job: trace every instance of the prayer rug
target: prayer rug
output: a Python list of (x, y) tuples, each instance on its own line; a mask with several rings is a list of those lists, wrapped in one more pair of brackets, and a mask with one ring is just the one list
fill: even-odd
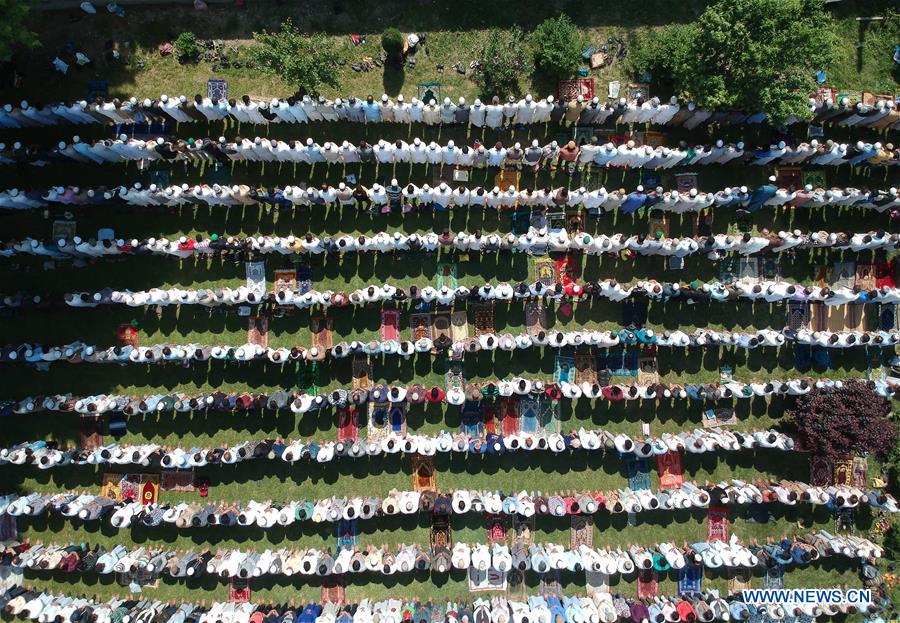
[(710, 506), (708, 509), (707, 524), (707, 542), (720, 541), (727, 541), (729, 530), (729, 511), (727, 507), (721, 506)]
[(556, 261), (555, 268), (556, 279), (557, 283), (566, 286), (573, 284), (577, 284), (577, 266), (575, 261), (574, 261), (567, 256), (564, 258)]
[(856, 530), (855, 515), (856, 517), (856, 508), (846, 508), (842, 509), (834, 509), (835, 529), (836, 532), (843, 532), (854, 533)]
[[(666, 145), (666, 136), (664, 133), (652, 131), (647, 131), (643, 133), (643, 145), (653, 147), (662, 147)], [(650, 185), (645, 178), (646, 185)], [(657, 184), (653, 184), (655, 187)]]
[(342, 519), (336, 523), (336, 549), (339, 551), (343, 549), (352, 549), (356, 547), (358, 543), (358, 530), (357, 521), (354, 519), (350, 520)]
[(876, 288), (876, 265), (872, 263), (857, 263), (856, 268), (856, 277), (855, 282), (857, 287), (861, 290), (872, 290)]
[(697, 213), (693, 221), (693, 230), (694, 236), (710, 236), (713, 232), (712, 226), (714, 222), (714, 214), (711, 212), (702, 211), (702, 212)]
[(776, 183), (780, 188), (784, 188), (792, 192), (803, 187), (802, 170), (800, 167), (778, 167), (776, 170)]
[(594, 523), (592, 515), (571, 515), (570, 549), (574, 550), (583, 545), (593, 548)]
[(448, 359), (446, 363), (445, 381), (446, 389), (463, 389), (465, 385), (465, 379), (462, 361)]
[(400, 331), (400, 311), (397, 309), (382, 309), (381, 313), (380, 336), (382, 341), (393, 340), (399, 342), (402, 338)]
[(738, 424), (738, 420), (734, 409), (726, 407), (724, 408), (719, 408), (715, 410), (716, 420), (718, 426), (734, 426)]
[(585, 584), (586, 592), (589, 597), (603, 593), (609, 593), (609, 577), (606, 573), (585, 570)]
[(484, 423), (482, 405), (480, 401), (475, 402), (466, 400), (460, 408), (460, 432), (471, 437), (484, 437)]
[[(5, 514), (0, 519), (0, 540), (7, 541), (18, 541), (17, 517)], [(9, 586), (9, 580), (19, 579), (14, 583), (21, 584), (22, 577), (21, 572), (13, 571), (11, 566), (4, 565), (0, 570), (0, 583)]]
[(646, 458), (638, 457), (631, 455), (626, 456), (625, 464), (629, 487), (632, 491), (636, 491), (650, 489), (650, 470), (648, 462)]
[(759, 273), (762, 279), (779, 282), (781, 279), (781, 263), (780, 256), (776, 254), (762, 256), (757, 258), (759, 263)]
[(753, 257), (754, 258), (739, 258), (739, 265), (738, 280), (746, 282), (755, 283), (759, 281), (759, 266), (757, 258)]
[[(276, 295), (281, 292), (295, 292), (298, 288), (297, 271), (293, 268), (288, 269), (276, 269), (274, 272), (274, 291)], [(288, 309), (293, 309), (294, 305), (285, 305), (280, 307)]]
[(103, 477), (102, 485), (100, 494), (114, 499), (118, 502), (127, 501), (140, 501), (144, 505), (152, 504), (157, 500), (160, 486), (160, 474), (117, 474), (105, 473)]
[(217, 99), (223, 101), (227, 101), (228, 91), (228, 85), (226, 80), (216, 79), (208, 79), (207, 84), (207, 97), (211, 99)]
[(827, 188), (827, 181), (826, 174), (824, 169), (809, 169), (804, 172), (804, 185), (808, 184), (813, 186), (815, 188)]
[(592, 353), (577, 353), (574, 355), (575, 367), (575, 381), (580, 384), (585, 382), (593, 385), (597, 381), (596, 358)]
[(434, 462), (434, 457), (415, 454), (411, 456), (413, 490), (418, 492), (427, 491), (437, 491), (436, 474)]
[(359, 412), (357, 407), (351, 407), (338, 409), (338, 440), (349, 440), (356, 441), (359, 437)]
[(139, 330), (130, 324), (120, 324), (117, 331), (117, 342), (120, 347), (129, 346), (133, 346), (135, 349), (139, 347)]
[(576, 100), (578, 96), (582, 96), (585, 102), (589, 102), (595, 95), (594, 78), (578, 78), (580, 79), (562, 80), (558, 81), (557, 88), (558, 99), (566, 98), (570, 101)]
[(813, 486), (829, 486), (833, 484), (833, 479), (834, 471), (830, 461), (823, 457), (819, 456), (812, 456), (810, 459), (810, 484)]
[(520, 209), (518, 210), (513, 210), (510, 214), (510, 231), (517, 236), (527, 234), (530, 227), (531, 214), (530, 209)]
[(639, 357), (638, 362), (637, 382), (641, 385), (651, 385), (660, 383), (660, 378), (657, 361), (655, 357)]
[(528, 590), (523, 572), (513, 568), (507, 574), (507, 586), (506, 595), (507, 599), (522, 602), (526, 602), (528, 597)]
[(658, 594), (659, 590), (658, 573), (656, 569), (641, 569), (637, 575), (637, 595), (638, 599), (655, 598)]
[(802, 301), (787, 301), (787, 325), (790, 330), (797, 331), (808, 326), (810, 321), (810, 306), (808, 302)]
[(332, 348), (333, 344), (333, 337), (332, 333), (333, 327), (333, 319), (330, 317), (319, 317), (311, 318), (312, 345), (318, 347), (320, 352), (319, 356), (324, 359), (325, 351)]
[(503, 591), (507, 590), (507, 574), (493, 569), (482, 571), (470, 566), (468, 576), (469, 592)]
[(866, 457), (855, 457), (853, 460), (852, 475), (852, 485), (863, 490), (867, 490), (868, 472), (868, 465)]
[(120, 412), (112, 412), (110, 415), (108, 429), (110, 435), (117, 439), (125, 434), (127, 423), (124, 414)]
[(560, 581), (560, 573), (558, 569), (553, 569), (548, 572), (540, 574), (539, 590), (539, 594), (545, 597), (552, 595), (562, 595), (563, 593), (562, 587)]
[(437, 263), (436, 270), (436, 288), (440, 289), (445, 286), (452, 289), (458, 288), (458, 263), (442, 261)]
[(523, 396), (519, 402), (520, 428), (522, 432), (534, 433), (538, 432), (540, 415), (540, 405), (539, 401), (536, 397), (528, 396)]
[(264, 348), (268, 348), (268, 317), (264, 316), (251, 316), (248, 320), (248, 324), (247, 343), (258, 345)]
[(868, 324), (868, 315), (866, 311), (870, 305), (865, 304), (850, 303), (845, 306), (844, 329), (850, 331), (865, 331)]
[(767, 567), (764, 579), (764, 589), (784, 589), (784, 566), (780, 564), (777, 564), (772, 567)]
[(844, 485), (851, 486), (853, 478), (853, 463), (852, 459), (845, 459), (843, 460), (837, 461), (833, 464), (834, 474), (834, 484), (839, 486)]
[(265, 262), (245, 262), (246, 280), (246, 284), (248, 289), (263, 296), (266, 292)]
[(535, 516), (527, 517), (518, 514), (513, 517), (512, 523), (513, 539), (514, 543), (523, 543), (530, 546), (534, 543), (535, 521)]
[(468, 317), (466, 311), (457, 311), (451, 313), (451, 336), (454, 342), (462, 342), (468, 338)]
[(559, 402), (554, 400), (543, 394), (538, 400), (540, 412), (539, 413), (539, 424), (541, 432), (547, 434), (560, 433)]
[(743, 567), (729, 568), (729, 577), (728, 584), (729, 594), (739, 594), (742, 590), (747, 590), (751, 588), (751, 573), (750, 569)]
[(678, 570), (678, 595), (687, 595), (700, 594), (702, 590), (703, 567), (698, 565), (688, 565)]
[(520, 429), (520, 401), (516, 398), (506, 398), (500, 402), (500, 414), (501, 434), (505, 436), (518, 433)]
[(52, 235), (54, 240), (63, 240), (70, 241), (76, 236), (77, 230), (77, 225), (76, 221), (66, 220), (55, 220), (52, 225)]
[(368, 389), (371, 385), (372, 365), (366, 356), (355, 356), (352, 361), (352, 389)]
[(548, 258), (537, 258), (534, 262), (534, 272), (535, 280), (540, 282), (549, 287), (555, 285), (556, 281), (556, 272), (554, 262)]
[(388, 436), (390, 428), (388, 413), (390, 407), (390, 403), (386, 401), (381, 402), (369, 401), (368, 406), (367, 438), (371, 441), (383, 439)]
[(685, 481), (684, 472), (681, 459), (681, 453), (677, 451), (670, 451), (665, 454), (656, 456), (659, 479), (659, 485), (660, 489), (672, 489), (679, 488)]
[(663, 212), (654, 210), (648, 220), (648, 234), (651, 239), (657, 240), (661, 238), (669, 238), (670, 234), (670, 225), (668, 220)]
[(174, 492), (187, 493), (196, 491), (195, 480), (195, 475), (193, 470), (163, 470), (160, 475), (160, 492)]
[(643, 328), (646, 323), (648, 314), (648, 301), (641, 299), (629, 299), (622, 302), (622, 326), (636, 329)]
[(508, 537), (509, 524), (508, 517), (504, 514), (498, 514), (488, 513), (486, 516), (486, 527), (488, 544), (492, 545), (495, 543), (505, 544)]
[(484, 401), (482, 404), (484, 423), (484, 431), (485, 435), (490, 434), (497, 434), (497, 429), (496, 421), (497, 419), (497, 410), (496, 403)]
[(556, 355), (554, 367), (554, 382), (559, 383), (563, 382), (574, 383), (576, 377), (575, 360), (573, 356), (560, 355)]
[(474, 328), (476, 337), (486, 334), (490, 334), (495, 333), (495, 309), (492, 303), (478, 304), (473, 305)]
[[(441, 336), (446, 336), (447, 338), (452, 340), (452, 334), (449, 313), (434, 313), (432, 320), (433, 338), (436, 342)], [(437, 350), (433, 350), (434, 354), (438, 352)]]
[(530, 337), (536, 335), (541, 331), (547, 331), (546, 309), (542, 301), (530, 301), (525, 304), (525, 323), (527, 332)]
[(452, 548), (452, 534), (449, 519), (449, 515), (439, 514), (433, 514), (430, 535), (430, 545), (433, 551), (439, 548)]
[(407, 424), (406, 419), (406, 403), (390, 403), (389, 409), (388, 413), (391, 431), (395, 433), (406, 433)]
[(879, 327), (881, 330), (888, 331), (893, 330), (897, 324), (896, 320), (898, 307), (897, 305), (890, 303), (881, 303), (879, 306)]
[(809, 304), (810, 317), (809, 322), (809, 326), (812, 331), (823, 331), (827, 328), (829, 315), (828, 306), (821, 302), (813, 302)]
[(881, 262), (876, 267), (876, 285), (878, 288), (885, 287), (894, 287), (895, 280), (894, 279), (894, 264), (892, 260), (891, 262)]
[(829, 276), (829, 284), (833, 287), (845, 287), (850, 289), (854, 289), (856, 274), (856, 265), (855, 261), (849, 260), (835, 261)]
[(495, 186), (498, 186), (502, 191), (506, 191), (512, 185), (518, 192), (519, 188), (520, 174), (518, 171), (513, 171), (501, 170), (495, 177)]
[(410, 325), (413, 341), (416, 341), (423, 338), (433, 339), (432, 326), (432, 315), (428, 313), (417, 313), (410, 315)]
[(739, 258), (732, 256), (728, 256), (719, 262), (719, 279), (722, 283), (729, 284), (734, 282), (738, 276), (740, 268), (740, 263)]
[(312, 289), (313, 279), (312, 270), (307, 266), (298, 266), (296, 270), (296, 290), (298, 294), (303, 294), (308, 292)]
[(251, 590), (249, 579), (243, 579), (234, 577), (229, 579), (228, 590), (228, 602), (241, 604), (252, 602), (252, 588)]
[(80, 415), (79, 420), (79, 435), (80, 447), (85, 450), (95, 450), (103, 445), (103, 420), (101, 415)]
[(618, 348), (616, 349), (608, 349), (597, 354), (597, 361), (596, 368), (598, 371), (607, 370), (611, 376), (625, 376), (636, 377), (638, 374), (638, 352)]
[(336, 575), (323, 576), (320, 591), (320, 603), (342, 604), (346, 603), (345, 575), (342, 574)]
[(694, 173), (681, 173), (675, 175), (676, 181), (676, 186), (679, 193), (688, 193), (693, 189), (698, 189), (698, 174)]

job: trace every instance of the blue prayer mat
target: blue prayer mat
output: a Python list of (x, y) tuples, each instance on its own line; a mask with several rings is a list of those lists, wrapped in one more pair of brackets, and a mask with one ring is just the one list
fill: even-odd
[(648, 489), (650, 488), (650, 471), (648, 461), (644, 458), (629, 455), (626, 459), (626, 471), (629, 483), (629, 487), (634, 491)]
[(688, 565), (678, 570), (678, 591), (679, 595), (692, 594), (698, 594), (702, 592), (702, 584), (703, 570), (702, 566)]

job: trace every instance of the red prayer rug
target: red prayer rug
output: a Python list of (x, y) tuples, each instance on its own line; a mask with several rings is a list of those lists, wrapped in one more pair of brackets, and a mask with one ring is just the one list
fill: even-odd
[(727, 507), (719, 506), (710, 506), (708, 510), (707, 525), (707, 542), (720, 541), (728, 541), (728, 535), (729, 512)]

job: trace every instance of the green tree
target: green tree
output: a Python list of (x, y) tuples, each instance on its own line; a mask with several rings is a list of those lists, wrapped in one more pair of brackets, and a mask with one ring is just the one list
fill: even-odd
[(401, 32), (395, 28), (389, 28), (383, 32), (381, 39), (381, 44), (386, 54), (388, 59), (396, 63), (402, 60), (404, 44), (404, 38)]
[(815, 71), (826, 67), (834, 60), (837, 42), (832, 19), (824, 12), (821, 0), (721, 0), (706, 9), (694, 24), (651, 34), (659, 40), (650, 44), (647, 36), (640, 39), (634, 63), (638, 70), (670, 70), (675, 86), (701, 105), (711, 108), (737, 108), (748, 111), (764, 111), (776, 124), (791, 116), (808, 117), (807, 103), (809, 94), (816, 89)]
[(530, 74), (532, 69), (528, 56), (523, 46), (524, 34), (520, 28), (515, 27), (509, 30), (497, 29), (491, 30), (487, 36), (487, 41), (481, 55), (480, 68), (477, 78), (484, 96), (489, 97), (495, 95), (502, 96), (511, 94), (518, 95), (520, 76)]
[(322, 86), (338, 87), (338, 67), (339, 55), (333, 50), (333, 45), (320, 35), (308, 36), (302, 35), (289, 18), (281, 24), (281, 30), (273, 33), (265, 31), (253, 34), (256, 45), (250, 48), (250, 56), (261, 70), (278, 75), (285, 81), (296, 87), (301, 94), (317, 94)]
[(38, 43), (35, 35), (23, 25), (29, 13), (30, 5), (29, 0), (0, 0), (0, 14), (2, 18), (0, 22), (0, 60), (6, 61), (10, 59), (14, 46), (21, 45), (32, 47)]
[(557, 17), (544, 20), (532, 33), (531, 38), (534, 49), (534, 61), (543, 70), (554, 77), (569, 77), (577, 67), (584, 45), (583, 41), (573, 22), (568, 15), (563, 14)]
[(183, 31), (177, 38), (174, 45), (176, 53), (180, 62), (192, 62), (196, 61), (200, 54), (200, 49), (195, 34), (189, 31)]

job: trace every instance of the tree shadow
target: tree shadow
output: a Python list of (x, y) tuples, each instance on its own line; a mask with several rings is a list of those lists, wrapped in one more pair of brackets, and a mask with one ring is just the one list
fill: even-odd
[(402, 65), (395, 65), (389, 62), (384, 64), (383, 81), (384, 92), (391, 97), (394, 97), (400, 93), (405, 81), (405, 72)]

